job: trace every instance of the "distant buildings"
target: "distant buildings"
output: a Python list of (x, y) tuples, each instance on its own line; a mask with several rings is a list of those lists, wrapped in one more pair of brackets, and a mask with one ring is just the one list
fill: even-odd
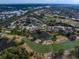
[(65, 33), (73, 32), (74, 31), (72, 27), (68, 27), (60, 26), (48, 26), (47, 29), (47, 31), (52, 32), (56, 32), (63, 31)]
[(6, 19), (10, 18), (14, 16), (20, 16), (26, 13), (28, 11), (26, 10), (27, 11), (19, 10), (17, 11), (8, 11), (0, 12), (0, 19)]

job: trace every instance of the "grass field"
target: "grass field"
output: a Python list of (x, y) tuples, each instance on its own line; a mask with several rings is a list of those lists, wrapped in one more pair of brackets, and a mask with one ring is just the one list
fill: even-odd
[(52, 51), (57, 52), (62, 49), (67, 49), (74, 48), (74, 47), (79, 45), (79, 41), (69, 41), (62, 43), (60, 43), (52, 45), (46, 45), (48, 46), (44, 45), (37, 44), (33, 42), (32, 42), (29, 40), (25, 38), (21, 39), (23, 40), (23, 42), (27, 43), (29, 46), (31, 48), (35, 51), (41, 53), (46, 53)]
[(25, 38), (21, 39), (23, 40), (23, 42), (27, 43), (34, 51), (42, 53), (45, 53), (50, 51), (49, 47), (47, 46), (42, 45), (34, 43), (35, 42), (32, 42), (29, 40)]

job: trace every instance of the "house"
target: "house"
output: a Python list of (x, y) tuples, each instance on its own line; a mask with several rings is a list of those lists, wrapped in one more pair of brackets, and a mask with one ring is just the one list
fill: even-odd
[(27, 25), (29, 26), (23, 26), (23, 28), (25, 28), (27, 30), (32, 31), (40, 29), (39, 28), (39, 27), (32, 24)]
[(64, 27), (62, 26), (48, 26), (47, 29), (47, 31), (55, 32), (59, 32), (60, 30), (64, 30)]
[(73, 33), (74, 31), (75, 30), (71, 27), (65, 27), (65, 30), (63, 30), (63, 34)]
[(38, 43), (36, 44), (43, 42), (39, 39), (38, 39), (34, 41), (36, 42), (34, 43)]
[(73, 41), (77, 39), (77, 36), (76, 35), (72, 35), (68, 38), (72, 41)]
[(42, 24), (41, 26), (42, 27), (40, 28), (45, 30), (47, 27), (47, 25), (46, 24)]
[(48, 26), (47, 29), (48, 32), (61, 32), (62, 34), (66, 34), (74, 32), (74, 29), (71, 27), (58, 26)]
[(51, 52), (49, 52), (47, 58), (49, 59), (53, 59), (53, 53)]

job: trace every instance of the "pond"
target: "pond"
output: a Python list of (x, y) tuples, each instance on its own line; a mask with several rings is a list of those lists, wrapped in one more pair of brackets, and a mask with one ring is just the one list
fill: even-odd
[(38, 38), (36, 39), (46, 40), (50, 40), (52, 36), (46, 32), (43, 31), (39, 33), (32, 33), (33, 37)]

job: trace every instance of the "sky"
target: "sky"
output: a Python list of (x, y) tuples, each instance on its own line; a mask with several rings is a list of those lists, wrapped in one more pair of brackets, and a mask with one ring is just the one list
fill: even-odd
[(26, 3), (41, 3), (45, 4), (43, 3), (54, 4), (79, 4), (79, 0), (0, 0), (0, 4), (15, 4), (19, 3), (17, 4), (23, 3), (21, 4)]

